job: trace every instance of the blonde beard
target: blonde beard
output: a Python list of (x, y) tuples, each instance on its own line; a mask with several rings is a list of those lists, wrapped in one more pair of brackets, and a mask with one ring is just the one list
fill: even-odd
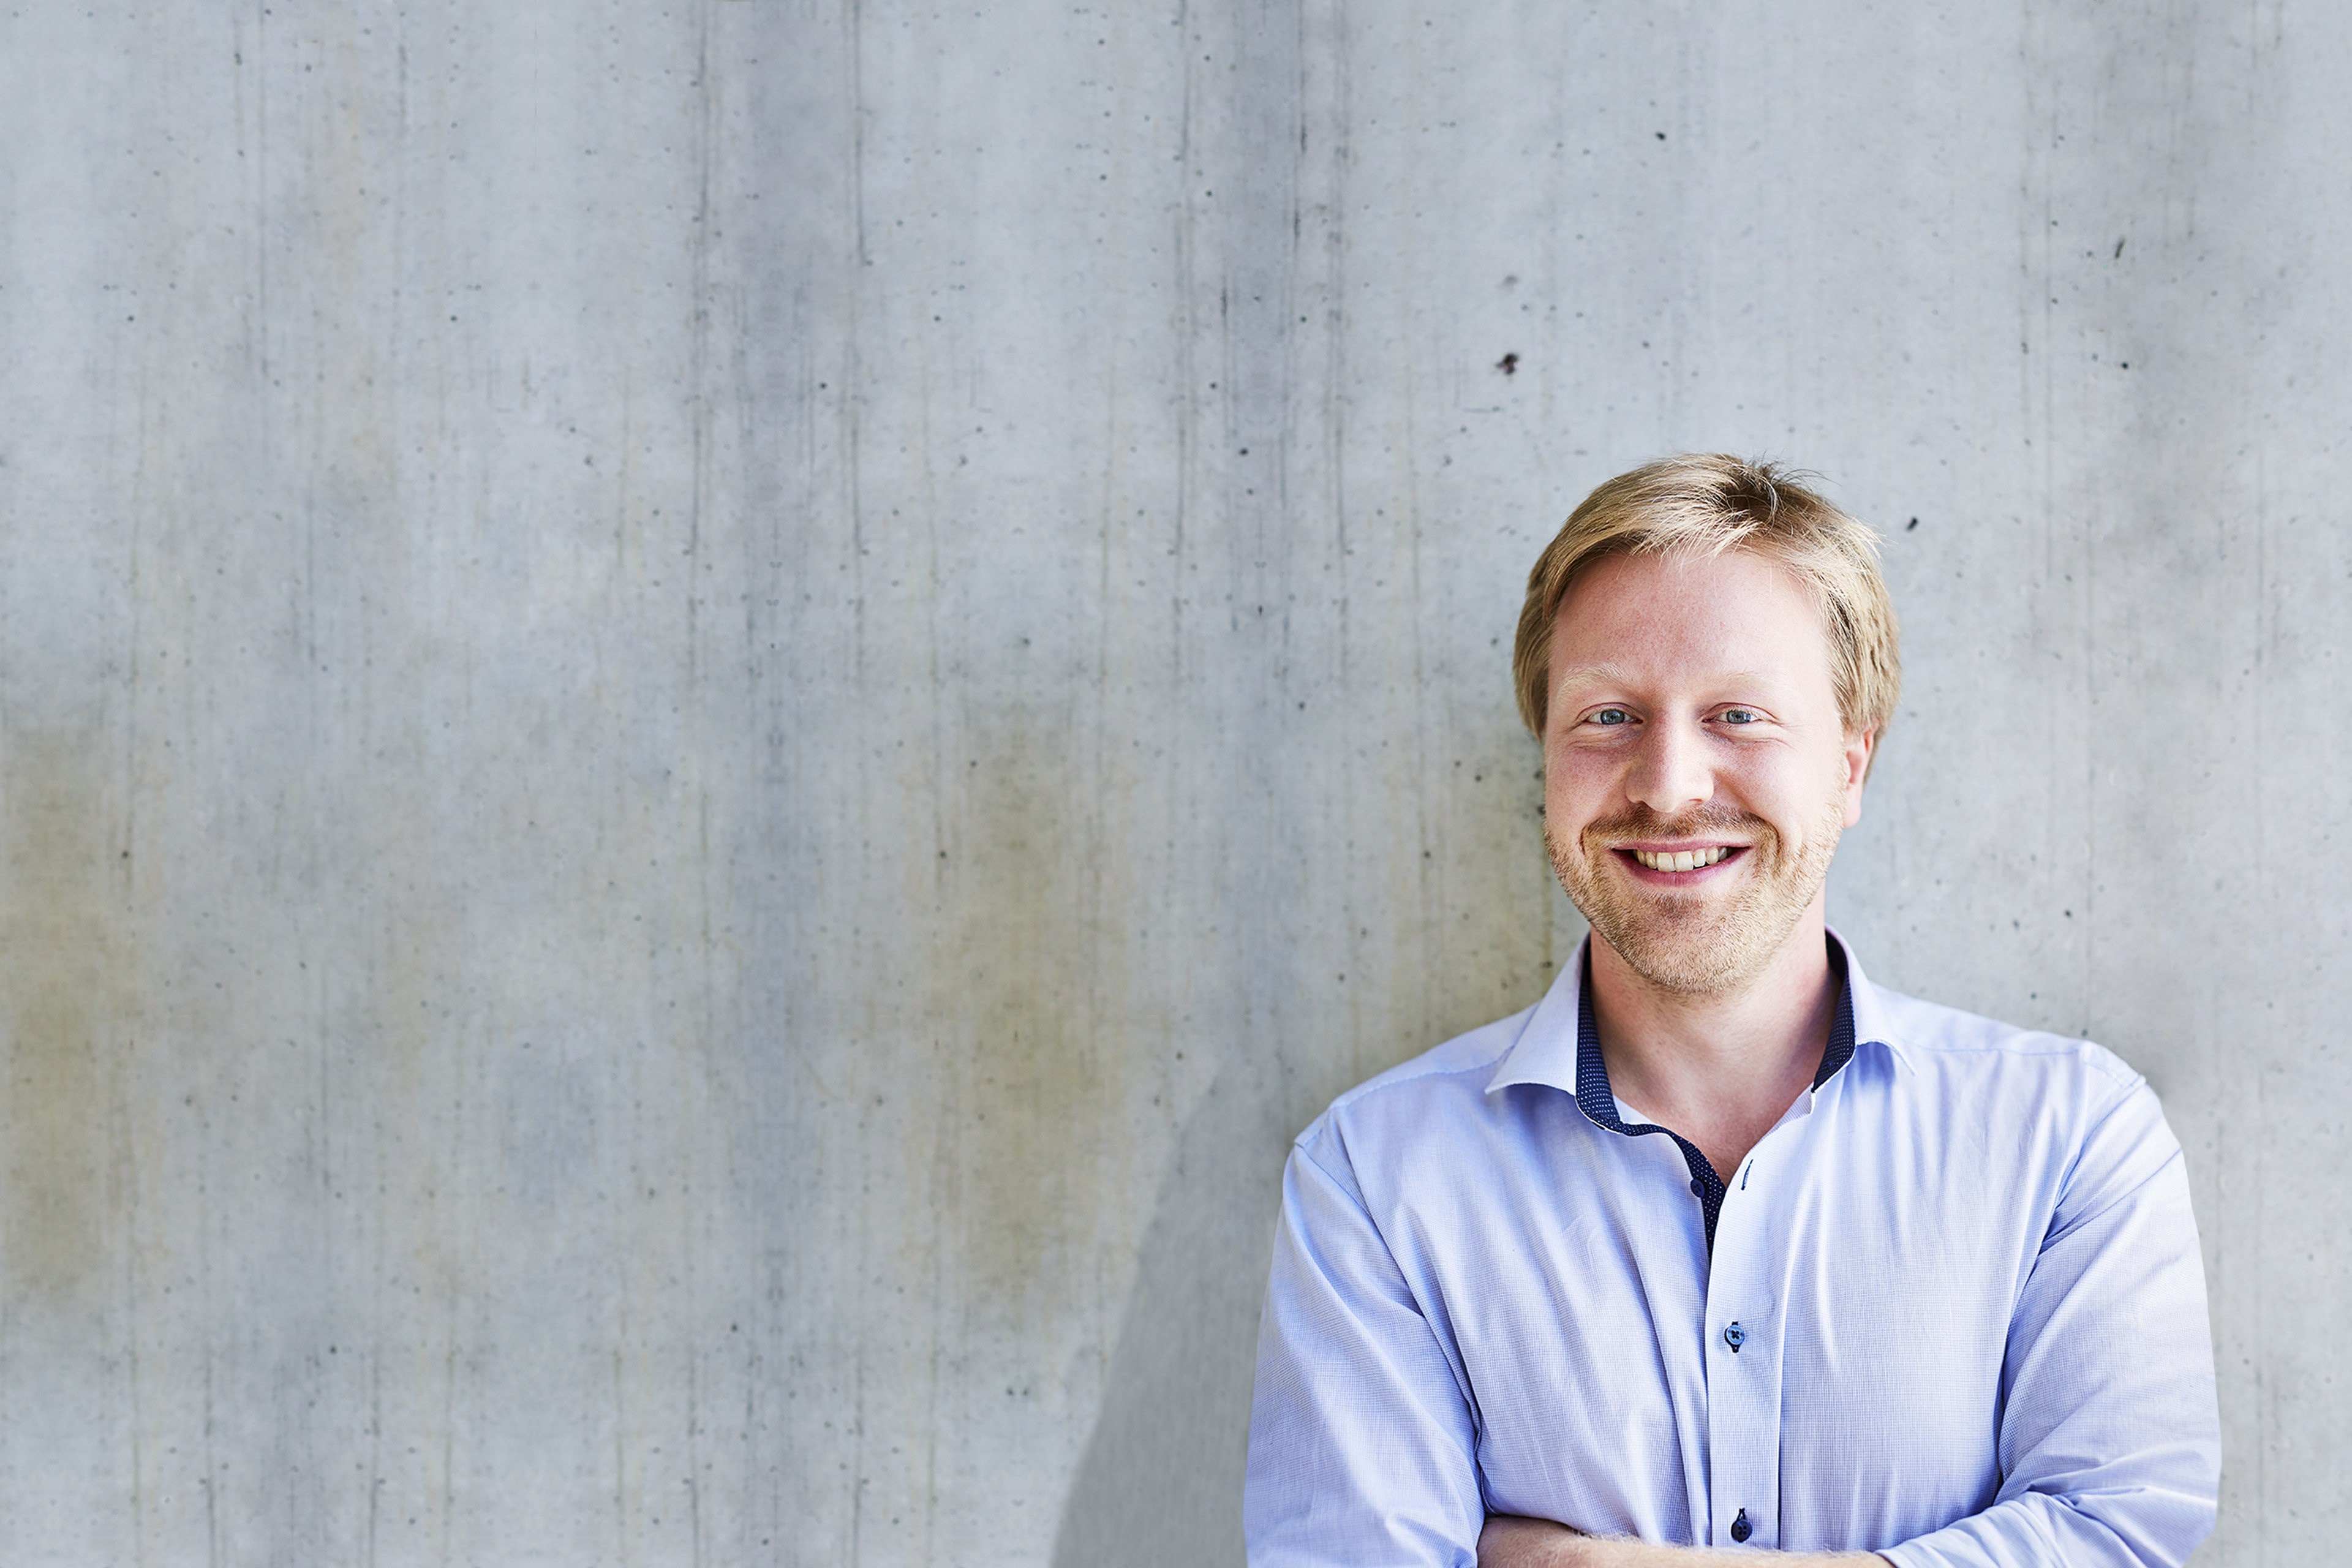
[[(1828, 800), (1819, 828), (1792, 858), (1780, 837), (1762, 819), (1737, 813), (1701, 811), (1665, 820), (1644, 809), (1585, 826), (1574, 854), (1546, 824), (1546, 846), (1563, 889), (1597, 934), (1641, 977), (1664, 993), (1692, 997), (1719, 995), (1743, 988), (1769, 967), (1820, 892), (1843, 828), (1845, 805), (1842, 794)], [(1601, 874), (1601, 862), (1615, 844), (1648, 839), (1694, 839), (1731, 833), (1750, 843), (1746, 858), (1754, 863), (1730, 898), (1644, 889)]]

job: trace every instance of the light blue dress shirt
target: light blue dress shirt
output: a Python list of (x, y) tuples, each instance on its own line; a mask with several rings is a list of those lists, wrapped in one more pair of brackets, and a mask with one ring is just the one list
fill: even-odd
[(1289, 1160), (1258, 1355), (1244, 1518), (1253, 1568), (1471, 1564), (1486, 1514), (1522, 1514), (1660, 1542), (1803, 1551), (1880, 1550), (1903, 1568), (2179, 1563), (2213, 1526), (2219, 1427), (2201, 1266), (2179, 1148), (2146, 1082), (2098, 1045), (2025, 1031), (1874, 988), (1834, 935), (1830, 956), (1846, 980), (1822, 1072), (1780, 1121), (1724, 1177), (1611, 1095), (1586, 997), (1584, 949), (1535, 1007), (1454, 1040), (1345, 1094), (1299, 1136)]

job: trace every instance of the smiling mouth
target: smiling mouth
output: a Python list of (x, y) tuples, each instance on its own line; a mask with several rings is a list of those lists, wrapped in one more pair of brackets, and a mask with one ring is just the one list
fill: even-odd
[(1646, 868), (1666, 872), (1685, 872), (1715, 865), (1736, 854), (1743, 846), (1715, 846), (1700, 849), (1674, 851), (1651, 851), (1636, 849), (1623, 851)]

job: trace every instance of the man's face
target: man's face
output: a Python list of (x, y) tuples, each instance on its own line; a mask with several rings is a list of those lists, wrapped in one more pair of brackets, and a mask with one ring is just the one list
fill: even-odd
[(1564, 888), (1598, 933), (1643, 978), (1670, 993), (1698, 996), (1737, 990), (1769, 966), (1817, 901), (1841, 830), (1857, 820), (1871, 736), (1846, 737), (1838, 710), (1822, 616), (1809, 591), (1780, 566), (1754, 553), (1735, 550), (1716, 557), (1615, 556), (1591, 568), (1562, 604), (1555, 627), (1546, 731), (1546, 840)]

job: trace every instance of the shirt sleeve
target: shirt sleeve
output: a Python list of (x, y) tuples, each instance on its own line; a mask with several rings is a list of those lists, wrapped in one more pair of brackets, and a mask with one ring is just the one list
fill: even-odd
[(1881, 1551), (1900, 1568), (2151, 1568), (2181, 1563), (2214, 1526), (2219, 1466), (2218, 1415), (2203, 1275), (2181, 1152), (2149, 1089), (2137, 1082), (2093, 1129), (2065, 1179), (2055, 1213), (2012, 1312), (2005, 1357), (1998, 1450), (2003, 1480), (1992, 1507), (1907, 1542)]
[(1466, 1392), (1349, 1175), (1326, 1168), (1302, 1143), (1289, 1157), (1258, 1351), (1243, 1512), (1251, 1568), (1472, 1568), (1485, 1512), (1475, 1458), (1475, 1419)]

